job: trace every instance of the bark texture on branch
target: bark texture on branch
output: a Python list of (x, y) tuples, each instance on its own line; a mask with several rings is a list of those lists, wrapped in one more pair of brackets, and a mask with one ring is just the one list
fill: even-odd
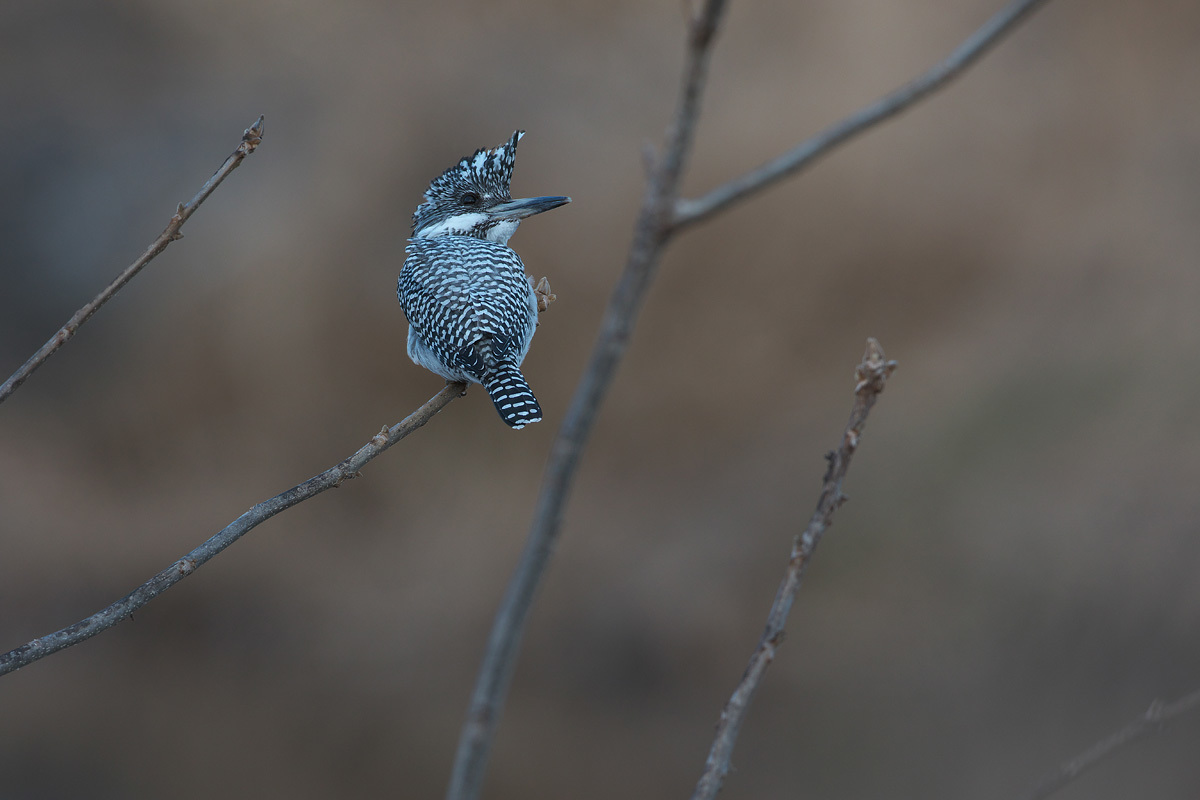
[(264, 117), (260, 115), (253, 125), (244, 131), (241, 143), (190, 201), (178, 205), (176, 211), (161, 234), (150, 244), (140, 257), (122, 271), (107, 287), (81, 308), (36, 352), (0, 386), (0, 404), (8, 397), (38, 368), (69, 340), (73, 337), (79, 328), (140, 271), (167, 248), (171, 242), (182, 238), (181, 228), (194, 212), (215, 190), (226, 177), (249, 155), (254, 152), (261, 142), (264, 130)]
[(787, 619), (802, 582), (804, 572), (838, 508), (846, 501), (842, 486), (853, 456), (857, 450), (868, 415), (897, 365), (895, 361), (887, 360), (877, 340), (871, 338), (856, 372), (853, 407), (839, 447), (826, 455), (828, 465), (817, 505), (806, 528), (795, 536), (787, 569), (768, 615), (765, 629), (742, 678), (721, 713), (704, 770), (692, 796), (692, 800), (711, 800), (718, 793), (729, 770), (732, 752), (744, 718), (783, 637)]
[(47, 656), (88, 639), (114, 626), (186, 577), (258, 525), (279, 513), (359, 475), (360, 471), (367, 463), (426, 423), (443, 408), (466, 391), (465, 383), (448, 383), (443, 389), (402, 421), (391, 427), (385, 427), (352, 455), (336, 465), (294, 487), (252, 507), (216, 534), (119, 600), (75, 624), (33, 640), (0, 656), (0, 675), (7, 674)]

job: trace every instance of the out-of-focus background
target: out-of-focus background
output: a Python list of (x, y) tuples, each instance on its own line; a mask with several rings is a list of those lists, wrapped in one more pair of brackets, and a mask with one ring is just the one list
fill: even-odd
[[(534, 275), (549, 275), (560, 301), (546, 314), (525, 367), (547, 421), (514, 434), (476, 388), (351, 482), (270, 521), (117, 629), (0, 680), (0, 798), (435, 797), (442, 792), (485, 636), (527, 529), (543, 465), (622, 263), (642, 186), (642, 144), (659, 141), (674, 102), (683, 49), (684, 3), (302, 2), (11, 0), (0, 6), (0, 371), (6, 376), (141, 251), (265, 112), (265, 142), (194, 217), (177, 242), (0, 408), (0, 650), (69, 624), (121, 596), (258, 502), (332, 465), (436, 392), (442, 381), (409, 363), (394, 286), (412, 211), (428, 181), (456, 159), (524, 128), (513, 195), (570, 194), (575, 203), (525, 223), (512, 242)], [(488, 798), (685, 797), (699, 774), (720, 706), (741, 674), (851, 404), (852, 368), (872, 335), (902, 364), (870, 421), (842, 510), (808, 574), (784, 644), (747, 721), (724, 798), (1014, 797), (1044, 771), (1146, 709), (1200, 685), (1200, 422), (1195, 409), (1200, 381), (1200, 7), (1194, 3), (1055, 0), (952, 88), (789, 181), (679, 239), (666, 258), (586, 456), (551, 573), (534, 613), (489, 770)], [(757, 165), (932, 65), (1000, 6), (992, 0), (735, 1), (719, 44), (685, 191), (692, 196)], [(1200, 785), (1200, 723), (1192, 719), (1124, 753), (1062, 793), (1063, 798), (1194, 798)]]

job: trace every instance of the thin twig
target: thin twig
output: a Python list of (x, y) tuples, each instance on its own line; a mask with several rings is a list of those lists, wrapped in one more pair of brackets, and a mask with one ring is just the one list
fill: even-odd
[(1200, 689), (1169, 704), (1155, 703), (1141, 716), (1118, 731), (1102, 740), (1075, 757), (1065, 762), (1042, 778), (1032, 790), (1024, 796), (1028, 800), (1044, 800), (1097, 764), (1128, 744), (1160, 731), (1172, 720), (1186, 713), (1200, 709)]
[(241, 143), (189, 202), (180, 204), (164, 230), (148, 247), (139, 258), (123, 270), (107, 287), (81, 308), (52, 337), (0, 386), (0, 404), (10, 395), (39, 367), (74, 335), (78, 328), (152, 260), (166, 249), (170, 243), (182, 237), (181, 228), (195, 211), (233, 170), (237, 168), (246, 156), (253, 153), (262, 140), (264, 129), (264, 117), (260, 116), (252, 126), (244, 131)]
[(713, 41), (723, 14), (726, 0), (707, 0), (689, 23), (689, 42), (678, 104), (664, 146), (648, 181), (625, 269), (608, 305), (596, 345), (552, 448), (528, 538), (494, 621), (458, 746), (447, 793), (449, 800), (473, 800), (479, 796), (488, 757), (530, 609), (558, 537), (566, 497), (598, 409), (626, 349), (636, 316), (671, 233), (668, 224), (677, 196), (680, 177), (692, 140)]
[(722, 711), (704, 770), (691, 800), (710, 800), (716, 796), (730, 767), (730, 759), (740, 728), (753, 697), (783, 638), (785, 625), (806, 568), (836, 511), (846, 500), (841, 487), (858, 444), (868, 415), (897, 363), (886, 359), (877, 340), (868, 339), (862, 362), (856, 368), (855, 396), (851, 414), (839, 448), (827, 455), (828, 465), (818, 503), (805, 530), (794, 538), (789, 564), (769, 613), (765, 630), (741, 680)]
[(906, 85), (843, 120), (766, 164), (723, 185), (696, 199), (683, 199), (677, 203), (673, 223), (677, 228), (695, 224), (796, 172), (858, 135), (905, 110), (930, 94), (944, 87), (977, 61), (1006, 34), (1048, 0), (1014, 0), (963, 42), (949, 57)]
[(39, 638), (0, 656), (0, 675), (7, 674), (58, 651), (79, 643), (117, 624), (190, 574), (256, 526), (279, 513), (359, 475), (360, 470), (370, 461), (423, 425), (454, 399), (466, 392), (465, 384), (452, 382), (403, 420), (390, 428), (386, 426), (352, 455), (338, 464), (294, 487), (254, 506), (212, 537), (124, 597), (98, 612), (70, 626)]

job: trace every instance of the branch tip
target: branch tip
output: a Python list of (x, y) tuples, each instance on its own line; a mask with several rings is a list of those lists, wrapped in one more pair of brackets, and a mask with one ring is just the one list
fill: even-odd
[(239, 149), (248, 154), (252, 152), (261, 142), (265, 128), (265, 115), (260, 115), (252, 126), (246, 129), (243, 134), (242, 145)]
[(867, 345), (861, 362), (855, 369), (856, 379), (855, 394), (878, 394), (882, 392), (886, 381), (898, 366), (898, 362), (894, 360), (887, 360), (880, 344), (877, 339), (872, 337), (867, 339)]
[(537, 306), (539, 313), (544, 312), (557, 300), (557, 296), (552, 290), (547, 276), (543, 276), (534, 288), (534, 292), (537, 299)]

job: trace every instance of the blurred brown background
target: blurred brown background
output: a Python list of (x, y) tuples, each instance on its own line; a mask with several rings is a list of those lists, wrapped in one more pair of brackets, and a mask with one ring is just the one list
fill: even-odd
[[(427, 2), (7, 2), (0, 6), (0, 370), (6, 376), (140, 251), (214, 170), (259, 113), (267, 114), (265, 142), (188, 224), (177, 242), (0, 409), (0, 650), (71, 623), (122, 595), (258, 502), (335, 463), (438, 390), (442, 381), (409, 363), (394, 287), (411, 213), (429, 179), (463, 155), (524, 129), (513, 194), (572, 194), (574, 204), (526, 223), (512, 242), (535, 275), (549, 275), (558, 294), (525, 364), (547, 422), (515, 434), (476, 389), (349, 483), (269, 522), (114, 631), (4, 678), (0, 687), (0, 798), (440, 797), (491, 617), (524, 538), (544, 461), (622, 264), (642, 184), (641, 144), (658, 141), (673, 104), (682, 53), (682, 3)], [(686, 797), (699, 773), (719, 709), (741, 673), (851, 403), (852, 369), (871, 334), (902, 364), (870, 423), (843, 509), (807, 577), (783, 647), (745, 727), (723, 798), (1013, 797), (1047, 769), (1162, 699), (1200, 686), (1197, 390), (1200, 386), (1200, 5), (1181, 1), (1056, 0), (952, 88), (790, 181), (679, 240), (667, 257), (585, 459), (552, 572), (535, 611), (489, 771), (488, 798)], [(762, 162), (933, 64), (1001, 5), (993, 0), (736, 1), (719, 44), (686, 192), (695, 195)], [(1200, 790), (1200, 721), (1190, 720), (1118, 757), (1062, 793), (1063, 798), (1194, 798)]]

